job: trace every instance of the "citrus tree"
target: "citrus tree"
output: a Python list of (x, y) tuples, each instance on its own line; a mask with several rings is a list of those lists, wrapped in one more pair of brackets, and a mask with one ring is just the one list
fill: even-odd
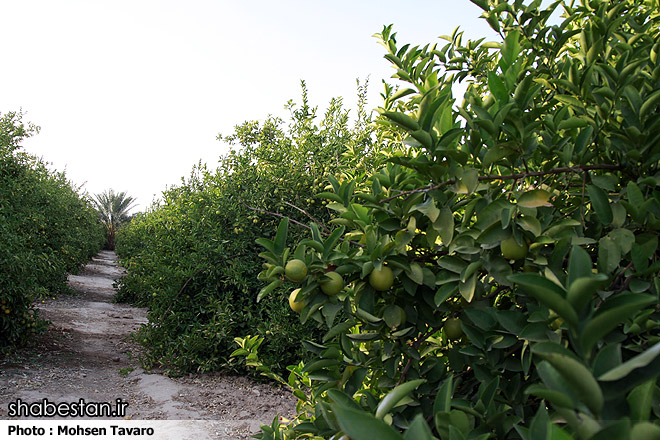
[(66, 282), (68, 273), (75, 273), (101, 248), (104, 239), (102, 228), (87, 197), (68, 181), (64, 174), (50, 171), (42, 160), (21, 151), (21, 143), (24, 139), (37, 133), (38, 127), (23, 122), (21, 113), (9, 112), (0, 115), (0, 274), (0, 351), (7, 351), (16, 346), (28, 343), (35, 332), (45, 327), (46, 323), (39, 319), (33, 304), (35, 300), (67, 290)]
[[(545, 10), (539, 1), (473, 0), (501, 41), (464, 41), (459, 30), (444, 38), (444, 45), (400, 46), (390, 25), (378, 35), (399, 86), (387, 86), (378, 122), (380, 136), (395, 147), (387, 164), (363, 180), (330, 177), (328, 191), (318, 194), (336, 214), (329, 231), (314, 223), (307, 239), (286, 241), (290, 226), (283, 220), (274, 238), (259, 239), (268, 268), (259, 276), (269, 282), (262, 293), (282, 284), (297, 288), (290, 303), (300, 311), (302, 322), (314, 320), (326, 331), (321, 339), (306, 344), (314, 360), (293, 367), (286, 381), (258, 360), (259, 337), (240, 338), (237, 353), (268, 375), (289, 384), (299, 399), (299, 415), (292, 423), (264, 426), (260, 438), (443, 439), (639, 439), (660, 437), (657, 377), (660, 373), (659, 300), (660, 160), (660, 11), (655, 0), (553, 2)], [(468, 83), (463, 100), (455, 101), (451, 87), (458, 83)], [(286, 278), (291, 259), (300, 260), (297, 268), (294, 285)]]
[[(134, 218), (132, 222), (117, 233), (117, 251), (128, 274), (120, 280), (119, 300), (132, 302), (150, 307), (149, 323), (140, 330), (136, 338), (146, 347), (144, 361), (147, 366), (163, 366), (173, 374), (185, 371), (203, 371), (239, 367), (228, 365), (234, 338), (249, 333), (267, 335), (269, 340), (263, 347), (264, 359), (276, 369), (282, 370), (302, 354), (299, 338), (311, 338), (319, 332), (311, 325), (301, 328), (287, 305), (273, 298), (258, 304), (255, 299), (261, 283), (255, 277), (263, 267), (254, 244), (255, 239), (276, 228), (280, 216), (303, 224), (311, 218), (326, 222), (329, 218), (325, 204), (312, 196), (322, 188), (325, 175), (346, 169), (356, 176), (364, 173), (376, 158), (368, 118), (361, 104), (353, 124), (339, 99), (332, 100), (322, 117), (308, 102), (304, 83), (302, 104), (289, 103), (290, 121), (270, 117), (263, 121), (248, 121), (236, 127), (231, 135), (219, 137), (232, 145), (229, 153), (221, 158), (217, 168), (197, 167), (183, 183), (164, 192), (162, 201)], [(361, 100), (365, 96), (361, 85)]]

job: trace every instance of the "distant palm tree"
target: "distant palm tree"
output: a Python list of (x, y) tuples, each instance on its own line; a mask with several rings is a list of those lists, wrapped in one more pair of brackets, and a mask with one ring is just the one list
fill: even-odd
[(127, 196), (125, 192), (115, 193), (113, 188), (96, 195), (93, 201), (99, 213), (100, 219), (106, 228), (107, 238), (107, 248), (111, 250), (115, 249), (115, 235), (117, 230), (121, 225), (130, 221), (131, 217), (129, 212), (136, 200), (133, 197)]

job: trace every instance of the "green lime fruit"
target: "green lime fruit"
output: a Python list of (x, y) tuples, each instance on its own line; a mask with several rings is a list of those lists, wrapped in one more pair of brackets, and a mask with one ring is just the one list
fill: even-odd
[(289, 296), (289, 299), (288, 299), (291, 309), (297, 313), (301, 312), (305, 305), (305, 301), (295, 302), (297, 296), (301, 289), (297, 288), (297, 289), (293, 290)]
[(394, 280), (393, 272), (389, 267), (383, 266), (380, 270), (374, 269), (371, 273), (369, 277), (369, 283), (375, 290), (380, 291), (386, 291), (392, 287)]
[(524, 259), (527, 255), (528, 251), (528, 247), (526, 243), (518, 244), (513, 236), (512, 236), (501, 242), (500, 246), (503, 257), (508, 260), (517, 260)]
[(307, 273), (307, 267), (303, 261), (298, 259), (294, 259), (286, 263), (285, 269), (285, 274), (288, 279), (293, 282), (299, 283), (306, 277)]
[(458, 318), (449, 318), (444, 323), (443, 327), (445, 334), (449, 340), (456, 340), (460, 339), (463, 335), (463, 331), (461, 327), (461, 320)]
[(560, 328), (564, 321), (563, 320), (563, 319), (558, 317), (551, 322), (550, 327), (554, 330), (556, 330)]
[(327, 295), (331, 296), (336, 295), (343, 289), (344, 285), (343, 279), (340, 274), (333, 271), (327, 272), (320, 282), (321, 290)]

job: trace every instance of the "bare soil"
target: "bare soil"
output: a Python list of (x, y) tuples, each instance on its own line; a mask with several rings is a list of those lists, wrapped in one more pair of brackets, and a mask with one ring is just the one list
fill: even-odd
[(142, 420), (205, 420), (203, 431), (196, 433), (194, 439), (246, 439), (259, 430), (260, 424), (270, 424), (277, 414), (288, 417), (295, 413), (295, 398), (282, 389), (244, 377), (218, 373), (212, 374), (196, 374), (174, 379), (157, 373), (148, 374), (140, 368), (135, 355), (140, 349), (127, 337), (147, 321), (147, 310), (112, 302), (115, 292), (113, 282), (123, 274), (116, 262), (116, 254), (104, 250), (89, 263), (81, 274), (69, 276), (69, 284), (75, 291), (76, 295), (65, 295), (39, 304), (40, 316), (53, 322), (45, 334), (39, 336), (31, 348), (23, 349), (9, 358), (0, 360), (0, 420), (8, 420), (8, 404), (20, 398), (23, 402), (39, 402), (45, 398), (54, 403), (75, 402), (82, 398), (87, 402), (115, 402), (117, 398), (128, 403), (125, 419)]

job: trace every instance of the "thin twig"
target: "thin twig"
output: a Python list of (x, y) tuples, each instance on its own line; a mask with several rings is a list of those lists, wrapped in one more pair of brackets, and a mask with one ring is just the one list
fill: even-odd
[(328, 228), (326, 227), (324, 223), (315, 218), (315, 217), (305, 210), (289, 202), (285, 201), (282, 202), (285, 203), (285, 204), (305, 214), (306, 215), (313, 221), (323, 228), (326, 232), (330, 232)]
[[(310, 231), (312, 231), (311, 227), (282, 214), (277, 213), (254, 207), (251, 206), (246, 203), (239, 197), (239, 200), (249, 209), (267, 214), (281, 218), (287, 219), (291, 222), (304, 228)], [(339, 240), (343, 242), (347, 241), (351, 244), (360, 247), (366, 247), (363, 244), (340, 237)], [(322, 231), (319, 232), (325, 236), (329, 236), (330, 233)]]
[(259, 208), (253, 207), (247, 204), (241, 200), (242, 203), (249, 209), (267, 214), (281, 218), (285, 218), (289, 220), (291, 222), (307, 229), (311, 231), (311, 227), (308, 226), (289, 217), (282, 214), (277, 213), (269, 211)]
[[(430, 337), (442, 328), (442, 326), (438, 326), (431, 329), (430, 331), (423, 335), (413, 343), (413, 348), (418, 349), (422, 343), (426, 341)], [(397, 386), (402, 383), (406, 376), (412, 364), (413, 358), (411, 357), (406, 364), (397, 383)]]

